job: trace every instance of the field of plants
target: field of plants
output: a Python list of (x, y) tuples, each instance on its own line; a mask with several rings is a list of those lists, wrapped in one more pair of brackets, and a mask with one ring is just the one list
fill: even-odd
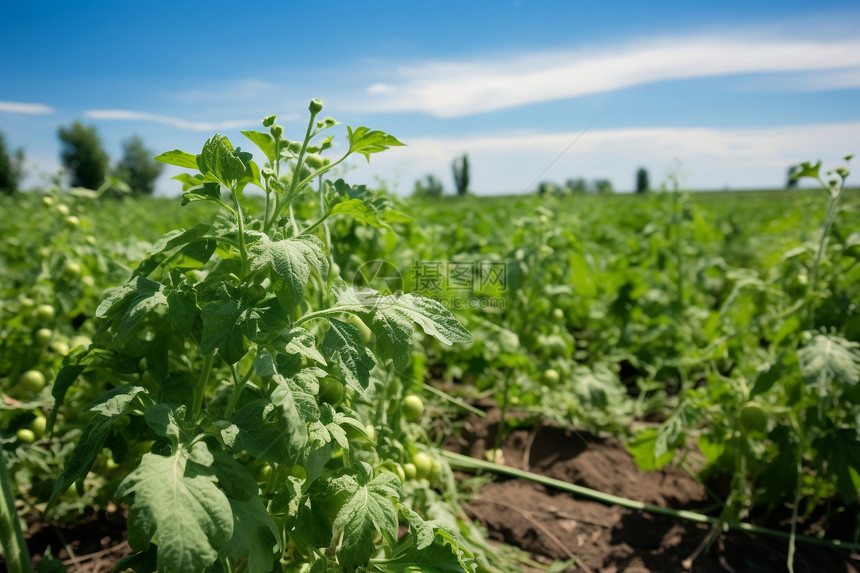
[[(347, 158), (357, 165), (402, 144), (394, 136), (362, 127), (348, 127), (343, 156), (331, 155), (333, 118), (320, 119), (322, 103), (313, 99), (306, 134), (287, 134), (271, 115), (241, 143), (215, 134), (194, 150), (164, 152), (159, 161), (184, 168), (181, 198), (109, 199), (89, 190), (52, 188), (0, 198), (0, 420), (1, 542), (8, 571), (265, 572), (762, 571), (856, 571), (860, 566), (860, 343), (860, 192), (846, 187), (848, 160), (829, 172), (806, 163), (794, 173), (821, 186), (817, 190), (698, 194), (675, 191), (635, 195), (405, 199), (340, 180), (338, 166)], [(242, 147), (256, 146), (268, 161), (259, 166)]]

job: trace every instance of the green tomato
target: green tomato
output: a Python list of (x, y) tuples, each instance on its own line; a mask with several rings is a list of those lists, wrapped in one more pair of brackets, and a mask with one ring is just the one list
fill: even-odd
[(62, 216), (65, 217), (69, 216), (70, 212), (70, 210), (68, 206), (63, 204), (59, 204), (56, 208), (57, 213)]
[(34, 370), (30, 370), (23, 373), (19, 379), (19, 386), (23, 391), (33, 393), (39, 392), (46, 385), (46, 380), (44, 376), (41, 372)]
[(427, 477), (431, 484), (439, 481), (441, 474), (441, 470), (442, 468), (440, 462), (432, 458), (431, 464), (431, 468), (429, 473)]
[(560, 376), (557, 370), (551, 368), (547, 369), (543, 373), (543, 381), (548, 384), (553, 385), (557, 384), (560, 380)]
[(335, 406), (339, 405), (342, 401), (344, 397), (344, 387), (342, 383), (333, 378), (325, 378), (320, 385), (319, 399), (323, 402)]
[(561, 321), (565, 318), (565, 314), (563, 310), (559, 308), (554, 308), (552, 312), (552, 314), (553, 318), (557, 321)]
[(347, 319), (347, 321), (358, 329), (363, 343), (365, 346), (369, 346), (375, 341), (375, 336), (366, 324), (358, 316), (350, 314)]
[(248, 287), (246, 292), (249, 300), (253, 303), (256, 303), (264, 299), (267, 293), (266, 288), (261, 285), (257, 284), (253, 284)]
[(54, 307), (46, 304), (42, 304), (37, 307), (35, 312), (37, 320), (41, 323), (47, 323), (53, 320), (56, 314)]
[(66, 277), (71, 278), (75, 278), (80, 276), (82, 272), (82, 267), (79, 262), (73, 261), (67, 261), (64, 266), (63, 272)]
[(420, 452), (414, 455), (412, 461), (416, 469), (416, 479), (423, 479), (429, 476), (432, 470), (433, 464), (432, 458), (424, 452)]
[(44, 434), (46, 429), (47, 424), (47, 420), (45, 416), (40, 413), (38, 413), (36, 417), (31, 423), (30, 427), (34, 434), (37, 438), (41, 438)]
[(405, 482), (407, 478), (404, 470), (402, 466), (398, 464), (393, 464), (393, 473), (397, 476), (401, 483)]
[(26, 428), (22, 428), (17, 431), (16, 435), (19, 440), (25, 443), (31, 443), (35, 441), (36, 437), (33, 431)]
[(417, 478), (417, 470), (416, 465), (410, 462), (402, 464), (402, 469), (403, 469), (406, 480), (413, 480)]
[(34, 336), (35, 342), (40, 346), (47, 346), (50, 342), (53, 336), (53, 330), (46, 328), (42, 328), (37, 330)]
[(64, 218), (64, 222), (67, 227), (71, 229), (78, 227), (80, 225), (80, 221), (78, 217), (73, 215), (69, 215)]
[(402, 408), (404, 416), (407, 420), (414, 421), (419, 419), (422, 415), (424, 411), (424, 404), (420, 397), (413, 395), (407, 395), (403, 401)]
[(761, 405), (754, 401), (750, 401), (743, 406), (740, 412), (740, 423), (743, 429), (754, 432), (764, 433), (767, 429), (768, 415)]

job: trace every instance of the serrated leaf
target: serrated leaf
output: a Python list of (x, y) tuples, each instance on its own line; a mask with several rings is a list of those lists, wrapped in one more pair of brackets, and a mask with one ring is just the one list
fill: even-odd
[(325, 256), (322, 242), (315, 236), (304, 235), (293, 238), (273, 242), (264, 237), (249, 249), (251, 273), (264, 268), (270, 269), (274, 276), (281, 279), (273, 282), (277, 290), (277, 295), (285, 311), (289, 313), (303, 300), (306, 287), (311, 273), (314, 268), (318, 270), (321, 276), (327, 277), (329, 268), (328, 258)]
[(200, 351), (205, 355), (211, 354), (217, 350), (220, 356), (229, 364), (233, 364), (242, 358), (246, 352), (244, 337), (245, 328), (243, 316), (248, 307), (245, 300), (231, 295), (229, 291), (224, 286), (219, 292), (219, 299), (208, 304), (202, 309), (203, 329), (200, 345)]
[(652, 471), (659, 470), (672, 460), (674, 456), (674, 451), (668, 451), (660, 457), (655, 455), (658, 428), (649, 428), (637, 433), (632, 440), (628, 441), (626, 448), (633, 457), (634, 461), (638, 467), (645, 471)]
[(276, 555), (281, 550), (280, 543), (280, 536), (276, 525), (268, 513), (259, 496), (255, 495), (245, 500), (228, 498), (234, 519), (233, 534), (226, 548), (227, 552), (237, 563), (239, 559), (244, 559), (248, 573), (267, 573), (272, 570)]
[(359, 330), (351, 324), (329, 317), (330, 328), (326, 333), (321, 346), (323, 352), (332, 357), (337, 357), (337, 362), (347, 383), (358, 389), (368, 389), (370, 378), (370, 371), (375, 367), (375, 362), (371, 353), (363, 344)]
[(682, 402), (679, 406), (669, 417), (658, 430), (654, 446), (654, 457), (658, 460), (675, 448), (682, 446), (686, 436), (686, 432), (694, 427), (696, 422), (700, 417), (699, 413), (686, 402)]
[(197, 159), (196, 156), (181, 150), (176, 149), (176, 150), (166, 152), (159, 155), (154, 158), (157, 161), (167, 164), (192, 169), (198, 169)]
[(810, 162), (805, 162), (795, 166), (792, 168), (790, 176), (793, 181), (805, 177), (818, 178), (821, 165), (821, 160), (813, 164)]
[(182, 191), (184, 192), (190, 189), (203, 185), (205, 180), (202, 175), (198, 174), (181, 173), (171, 178), (171, 179), (176, 180), (182, 183)]
[(239, 409), (230, 419), (230, 424), (222, 430), (221, 434), (226, 443), (235, 451), (246, 451), (255, 458), (272, 463), (281, 463), (292, 465), (298, 458), (301, 450), (307, 441), (307, 432), (306, 427), (297, 410), (291, 393), (281, 390), (276, 397), (273, 393), (272, 400), (260, 399), (253, 401)]
[[(89, 422), (75, 445), (74, 449), (65, 462), (63, 473), (54, 485), (51, 498), (51, 503), (62, 493), (66, 491), (74, 482), (88, 473), (93, 463), (101, 451), (113, 423), (119, 418), (127, 414), (133, 407), (137, 398), (146, 394), (146, 389), (136, 386), (121, 386), (111, 390), (94, 402), (89, 405), (88, 409), (94, 410), (96, 414)], [(151, 398), (144, 403), (152, 403)], [(144, 401), (137, 404), (143, 405)]]
[(340, 202), (335, 204), (331, 209), (331, 215), (348, 215), (353, 217), (363, 224), (377, 228), (391, 230), (390, 225), (379, 219), (377, 211), (359, 199), (345, 199)]
[(405, 145), (394, 137), (384, 132), (376, 130), (370, 130), (366, 127), (359, 127), (354, 130), (349, 126), (347, 126), (347, 138), (350, 144), (348, 153), (359, 153), (365, 156), (369, 163), (369, 155), (387, 150), (392, 146), (401, 146)]
[(246, 167), (241, 158), (236, 156), (228, 139), (216, 134), (205, 143), (201, 152), (196, 158), (196, 165), (204, 175), (210, 175), (229, 188), (245, 173)]
[(460, 543), (456, 541), (450, 533), (441, 528), (435, 528), (432, 543), (424, 545), (416, 544), (408, 538), (403, 541), (403, 548), (399, 548), (393, 558), (370, 568), (374, 571), (398, 573), (474, 573), (477, 567), (477, 563), (473, 555)]
[(215, 478), (211, 471), (189, 462), (189, 453), (180, 446), (171, 456), (162, 456), (149, 453), (145, 454), (139, 466), (122, 481), (117, 491), (119, 497), (134, 496), (131, 502), (128, 521), (130, 546), (137, 551), (145, 550), (153, 539), (158, 541), (157, 560), (158, 570), (163, 573), (198, 573), (204, 570), (218, 558), (219, 552), (232, 538), (234, 525), (231, 505), (226, 496), (215, 484)]
[(393, 474), (382, 472), (379, 476), (365, 485), (361, 485), (340, 510), (334, 520), (333, 527), (335, 531), (343, 529), (344, 535), (337, 557), (340, 564), (347, 568), (366, 565), (374, 552), (373, 533), (378, 530), (391, 544), (397, 541), (397, 512), (390, 498), (398, 496), (395, 484), (398, 480)]
[(190, 188), (183, 192), (181, 203), (183, 206), (195, 201), (220, 201), (221, 197), (221, 188), (220, 183), (216, 182), (206, 181), (202, 185)]
[(811, 386), (816, 389), (821, 397), (829, 392), (829, 382), (838, 381), (850, 385), (857, 384), (860, 379), (860, 344), (835, 335), (819, 333), (813, 336), (812, 340), (797, 351), (798, 363), (805, 381)]
[(278, 351), (285, 354), (295, 354), (309, 359), (326, 366), (327, 362), (325, 358), (316, 347), (316, 338), (307, 329), (300, 327), (295, 327), (287, 332), (283, 332), (273, 344)]

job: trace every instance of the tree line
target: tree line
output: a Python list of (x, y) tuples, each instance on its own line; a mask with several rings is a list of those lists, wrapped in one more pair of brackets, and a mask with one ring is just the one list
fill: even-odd
[[(99, 189), (111, 178), (123, 182), (115, 190), (125, 189), (136, 195), (150, 195), (154, 193), (156, 181), (165, 167), (153, 159), (155, 154), (146, 147), (142, 139), (136, 134), (122, 141), (121, 158), (111, 167), (109, 157), (95, 128), (75, 121), (71, 126), (61, 126), (57, 133), (60, 144), (60, 160), (69, 178), (69, 186)], [(19, 190), (25, 174), (24, 168), (25, 156), (23, 149), (11, 151), (7, 146), (5, 137), (0, 132), (0, 192), (11, 194)]]

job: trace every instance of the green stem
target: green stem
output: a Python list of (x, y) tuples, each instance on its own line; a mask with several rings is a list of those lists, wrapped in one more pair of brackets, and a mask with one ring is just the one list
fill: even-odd
[(823, 181), (817, 177), (818, 182), (824, 189), (828, 190), (830, 196), (820, 240), (811, 271), (807, 300), (809, 304), (808, 309), (808, 324), (810, 328), (814, 328), (815, 314), (815, 305), (813, 300), (816, 295), (819, 274), (820, 264), (828, 242), (830, 229), (835, 218), (839, 201), (842, 193), (842, 186), (834, 191)]
[(480, 417), (485, 417), (486, 413), (483, 411), (470, 405), (458, 398), (454, 397), (443, 391), (436, 388), (429, 384), (424, 383), (423, 388), (429, 392), (463, 409)]
[(197, 385), (194, 390), (194, 393), (192, 409), (192, 420), (200, 414), (206, 387), (208, 383), (214, 360), (214, 353), (204, 357), (204, 362)]
[(234, 186), (231, 190), (235, 206), (238, 229), (238, 239), (241, 262), (241, 274), (240, 278), (244, 281), (248, 268), (248, 257), (246, 244), (245, 240), (243, 215), (239, 199), (237, 190)]
[[(753, 534), (761, 534), (786, 539), (790, 538), (790, 533), (757, 526), (743, 522), (725, 523), (718, 518), (687, 510), (679, 510), (645, 504), (637, 501), (608, 494), (541, 475), (485, 461), (448, 451), (442, 449), (440, 453), (451, 465), (464, 470), (484, 470), (527, 480), (609, 504), (652, 513), (665, 515), (698, 523), (708, 524), (714, 527), (726, 526), (733, 529)], [(837, 549), (852, 551), (860, 551), (860, 543), (826, 539), (797, 535), (796, 540)]]
[(10, 477), (8, 472), (6, 458), (2, 448), (0, 448), (0, 493), (2, 493), (2, 500), (0, 500), (0, 542), (5, 554), (6, 564), (9, 569), (10, 573), (32, 573), (29, 551), (25, 542), (16, 510)]
[(231, 366), (234, 379), (234, 387), (232, 395), (225, 412), (225, 418), (229, 418), (233, 413), (239, 400), (242, 391), (253, 373), (254, 369), (252, 365), (241, 379), (238, 378), (238, 373), (235, 366)]

